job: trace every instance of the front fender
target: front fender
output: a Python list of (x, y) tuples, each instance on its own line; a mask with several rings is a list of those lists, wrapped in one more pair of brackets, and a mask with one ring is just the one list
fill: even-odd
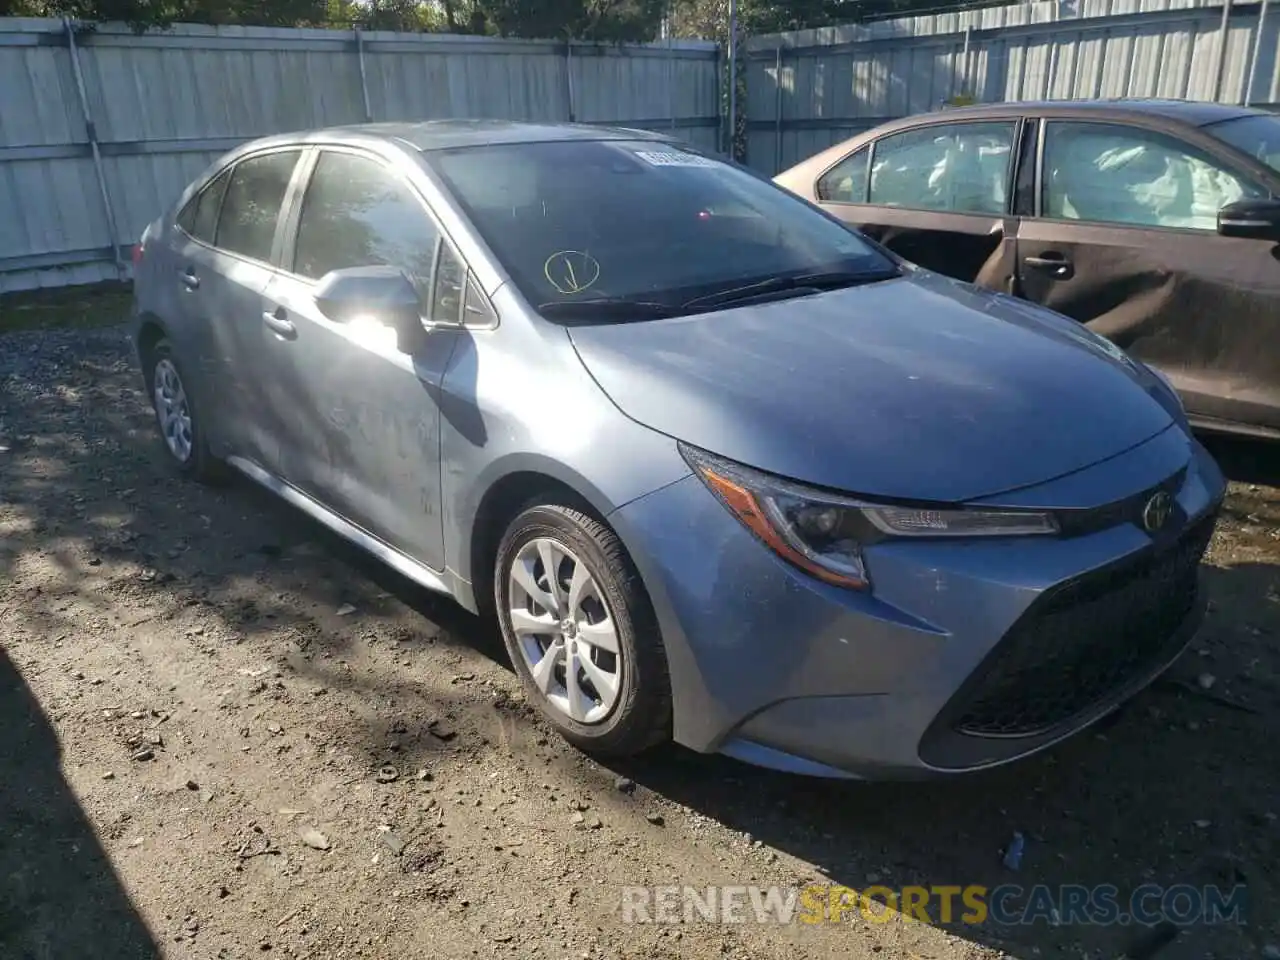
[(502, 531), (477, 531), (477, 518), (495, 490), (518, 493), (526, 480), (531, 495), (540, 479), (569, 488), (603, 518), (624, 504), (690, 474), (674, 438), (635, 422), (620, 411), (585, 369), (564, 329), (525, 315), (510, 290), (497, 293), (494, 301), (502, 320), (496, 331), (463, 331), (452, 353), (439, 396), (441, 415), (440, 468), (446, 564), (460, 601), (467, 604), (477, 558), (472, 556), (477, 543), (494, 543)]
[[(485, 538), (475, 536), (477, 524), (485, 522), (482, 515), (487, 501), (501, 488), (526, 488), (531, 496), (540, 483), (550, 482), (570, 490), (606, 521), (622, 506), (692, 473), (678, 451), (675, 440), (631, 423), (638, 435), (627, 454), (616, 456), (601, 469), (584, 469), (585, 464), (562, 460), (545, 453), (530, 451), (512, 451), (484, 465), (466, 482), (448, 462), (444, 465), (446, 561), (457, 600), (475, 610), (475, 601), (471, 591), (475, 562), (474, 547)], [(488, 531), (494, 543), (502, 535), (500, 530)]]

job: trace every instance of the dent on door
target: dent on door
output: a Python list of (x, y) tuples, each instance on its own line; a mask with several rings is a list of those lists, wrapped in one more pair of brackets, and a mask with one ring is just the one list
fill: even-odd
[[(1066, 244), (1034, 243), (1024, 244), (1024, 259), (1029, 269), (1023, 280), (1024, 293), (1048, 307), (1085, 322), (1091, 329), (1127, 349), (1140, 340), (1171, 334), (1175, 325), (1170, 321), (1169, 308), (1184, 297), (1203, 298), (1207, 286), (1192, 274), (1158, 264), (1149, 252), (1126, 250), (1108, 246), (1099, 248), (1075, 247), (1065, 251)], [(1049, 266), (1054, 261), (1061, 261), (1062, 267)]]
[[(1143, 361), (1159, 367), (1173, 378), (1193, 414), (1243, 422), (1277, 424), (1280, 407), (1280, 366), (1274, 346), (1280, 335), (1280, 261), (1275, 244), (1186, 232), (1133, 230), (1069, 224), (1028, 224), (1018, 246), (1023, 265), (1023, 296), (1082, 322)], [(1056, 278), (1051, 271), (1028, 266), (1027, 261), (1050, 252), (1063, 256), (1073, 267), (1069, 278)]]

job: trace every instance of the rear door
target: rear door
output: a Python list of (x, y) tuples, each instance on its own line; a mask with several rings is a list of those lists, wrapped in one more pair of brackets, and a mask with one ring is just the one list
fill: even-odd
[[(220, 391), (229, 365), (221, 354), (217, 329), (220, 324), (221, 305), (217, 302), (217, 283), (204, 283), (219, 268), (220, 260), (214, 247), (218, 216), (233, 168), (226, 166), (186, 203), (176, 217), (168, 256), (156, 257), (151, 282), (165, 288), (158, 292), (157, 301), (178, 315), (179, 321), (172, 325), (169, 334), (188, 373), (196, 373), (197, 399)], [(226, 443), (234, 413), (230, 403), (202, 403), (207, 414), (202, 420), (214, 450), (221, 450)]]
[(278, 466), (278, 449), (270, 422), (264, 418), (263, 385), (271, 375), (262, 353), (263, 293), (273, 272), (271, 264), (282, 203), (302, 150), (294, 148), (258, 153), (244, 158), (209, 184), (196, 208), (192, 231), (180, 248), (176, 283), (181, 284), (187, 313), (201, 332), (197, 362), (218, 391), (207, 405), (216, 411), (219, 453), (242, 456), (274, 471)]
[(1037, 217), (1022, 219), (1017, 237), (1019, 290), (1024, 297), (1075, 318), (1170, 376), (1194, 417), (1280, 428), (1280, 264), (1274, 243), (1218, 236), (1216, 229), (1218, 209), (1236, 199), (1267, 196), (1267, 189), (1221, 154), (1167, 130), (1130, 123), (1047, 118), (1043, 126)]
[(1007, 118), (928, 123), (889, 134), (861, 148), (818, 177), (815, 190), (820, 206), (913, 263), (946, 275), (1001, 290), (1009, 290), (1013, 277), (1015, 227), (1011, 212), (1011, 192), (1019, 119)]

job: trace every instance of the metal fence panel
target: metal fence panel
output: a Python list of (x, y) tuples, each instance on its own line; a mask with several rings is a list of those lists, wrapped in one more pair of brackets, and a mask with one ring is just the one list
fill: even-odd
[(116, 261), (150, 221), (219, 155), (246, 140), (272, 133), (373, 120), (413, 120), (465, 117), (597, 122), (668, 130), (704, 148), (716, 148), (720, 123), (718, 47), (711, 43), (685, 41), (637, 46), (611, 46), (423, 34), (178, 25), (170, 30), (137, 35), (123, 25), (102, 25), (91, 31), (69, 31), (63, 20), (0, 18), (0, 292), (113, 279), (120, 275)]
[(1006, 6), (756, 37), (746, 41), (747, 162), (762, 172), (774, 174), (825, 148), (887, 120), (932, 110), (963, 94), (983, 102), (1069, 98), (1162, 97), (1280, 106), (1280, 2), (1231, 2), (1225, 22), (1223, 0), (1040, 0)]

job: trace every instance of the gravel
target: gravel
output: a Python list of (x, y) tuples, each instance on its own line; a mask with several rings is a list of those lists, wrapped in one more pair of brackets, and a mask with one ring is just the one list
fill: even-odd
[[(1280, 461), (1268, 447), (1214, 445), (1236, 481), (1204, 574), (1214, 611), (1172, 675), (1181, 682), (1144, 692), (1114, 723), (1014, 766), (946, 782), (872, 785), (797, 780), (672, 748), (634, 762), (602, 765), (572, 750), (541, 724), (505, 663), (495, 632), (449, 603), (410, 586), (245, 482), (214, 490), (178, 480), (164, 462), (123, 329), (112, 329), (25, 331), (0, 336), (0, 495), (0, 691), (1, 823), (0, 902), (19, 906), (0, 928), (0, 956), (191, 957), (270, 955), (328, 957), (758, 958), (931, 957), (947, 960), (1118, 956), (1132, 932), (1098, 925), (867, 923), (781, 928), (766, 924), (624, 925), (618, 908), (623, 885), (845, 883), (997, 884), (1010, 881), (998, 854), (1016, 828), (1028, 838), (1019, 884), (1227, 884), (1248, 876), (1252, 925), (1199, 926), (1162, 950), (1161, 957), (1274, 955), (1280, 907), (1264, 878), (1280, 875), (1275, 732), (1280, 716), (1280, 490)], [(163, 746), (147, 739), (165, 715)]]

